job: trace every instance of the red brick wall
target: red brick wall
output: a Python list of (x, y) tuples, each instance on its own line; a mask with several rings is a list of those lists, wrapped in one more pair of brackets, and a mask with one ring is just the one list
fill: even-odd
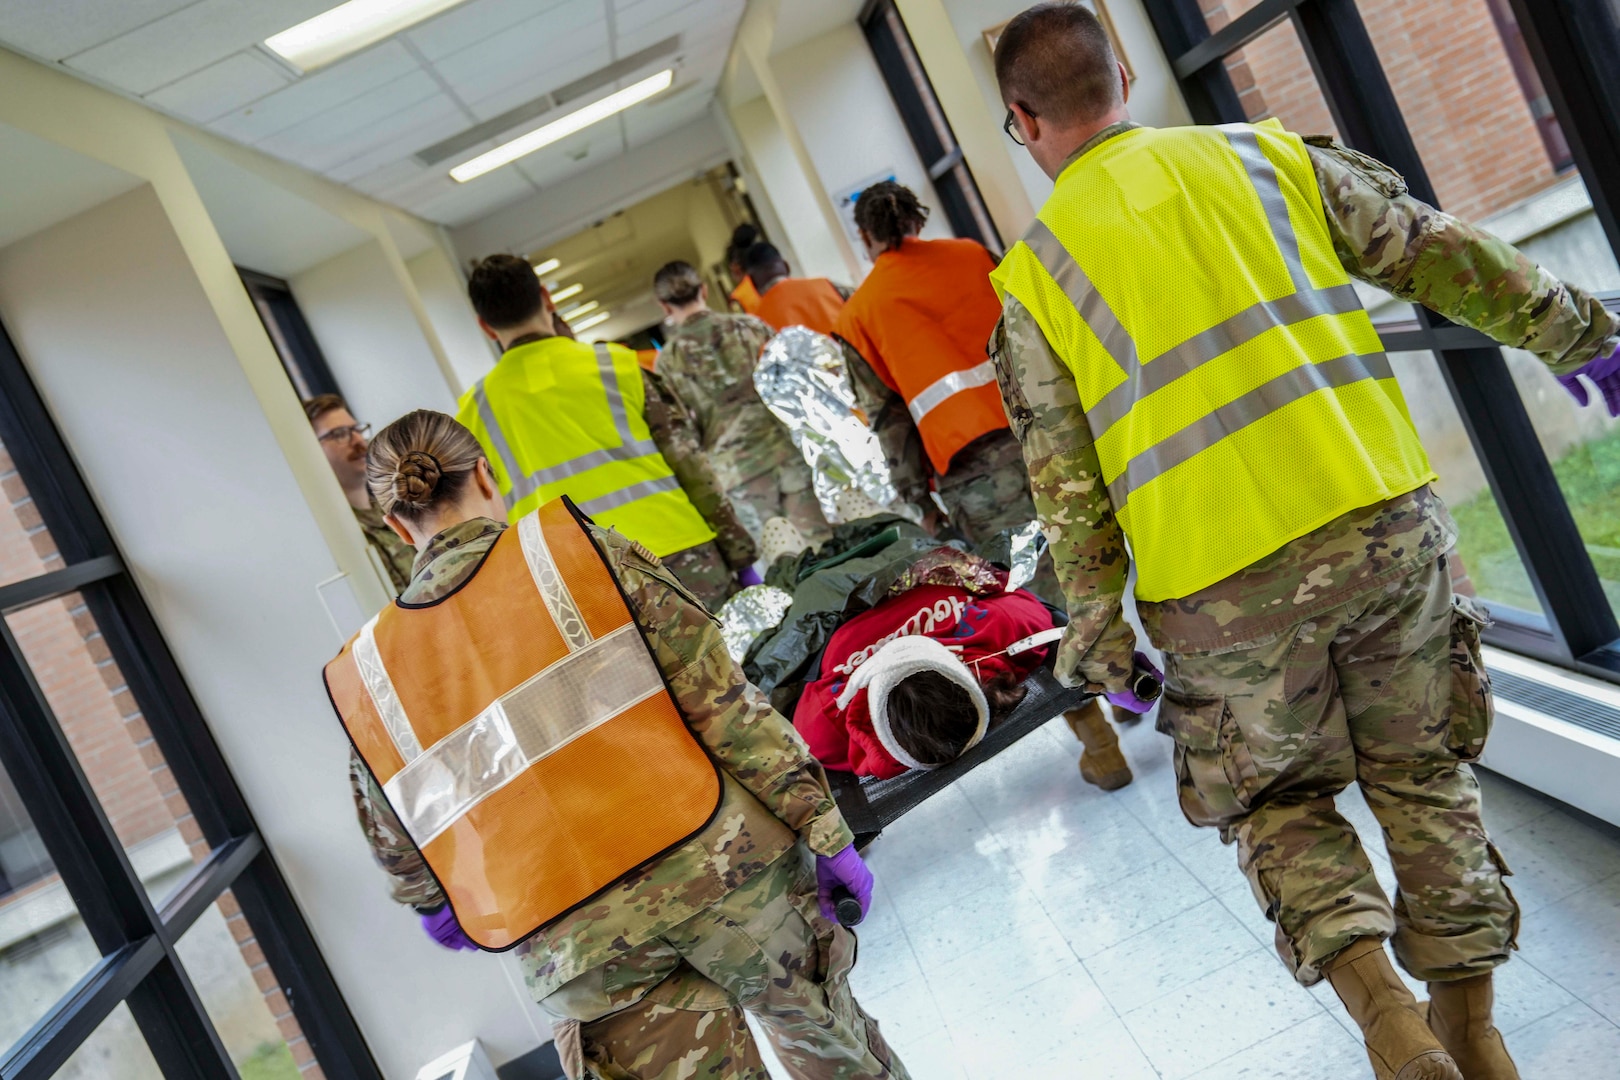
[[(210, 849), (88, 607), (77, 594), (29, 607), (6, 619), (120, 841), (128, 848), (177, 828), (195, 863), (207, 857)], [(0, 446), (0, 583), (7, 583), (62, 568), (63, 560), (9, 454)], [(305, 1080), (323, 1080), (323, 1075), (283, 992), (235, 899), (228, 893), (217, 902), (250, 973)]]
[[(1478, 218), (1508, 208), (1558, 180), (1498, 30), (1484, 0), (1359, 0), (1360, 10), (1442, 205), (1463, 218)], [(1290, 128), (1303, 134), (1334, 133), (1331, 118), (1292, 23), (1283, 23), (1228, 60), (1228, 68), (1251, 120), (1276, 115)], [(1257, 0), (1206, 0), (1204, 7), (1211, 29), (1218, 29), (1256, 4)]]

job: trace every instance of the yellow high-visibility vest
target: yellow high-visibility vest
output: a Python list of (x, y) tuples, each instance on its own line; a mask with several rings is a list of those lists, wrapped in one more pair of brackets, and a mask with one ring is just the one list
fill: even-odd
[(1016, 297), (1035, 317), (1055, 351), (1073, 372), (1111, 498), (1138, 567), (1137, 597), (1151, 602), (1183, 597), (1221, 580), (1344, 513), (1410, 492), (1435, 478), (1375, 330), (1333, 249), (1315, 176), (1303, 141), (1273, 120), (1256, 125), (1129, 130), (1096, 147), (1066, 168), (1034, 225), (991, 276), (999, 292)]
[(472, 431), (485, 451), (507, 505), (510, 522), (514, 524), (541, 505), (566, 494), (596, 523), (616, 529), (661, 557), (713, 540), (716, 535), (690, 501), (651, 437), (646, 421), (643, 376), (634, 351), (617, 345), (590, 345), (552, 336), (507, 350), (494, 369), (461, 397), (456, 418)]

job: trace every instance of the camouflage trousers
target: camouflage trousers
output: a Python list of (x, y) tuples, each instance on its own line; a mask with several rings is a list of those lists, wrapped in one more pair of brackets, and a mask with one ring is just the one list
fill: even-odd
[[(1449, 981), (1485, 973), (1506, 961), (1518, 935), (1519, 909), (1503, 879), (1510, 873), (1482, 824), (1479, 788), (1468, 764), (1481, 753), (1493, 717), (1489, 686), (1479, 658), (1479, 617), (1467, 600), (1454, 601), (1446, 558), (1258, 644), (1222, 652), (1166, 655), (1166, 687), (1158, 727), (1172, 736), (1180, 804), (1194, 825), (1220, 827), (1224, 842), (1236, 844), (1240, 864), (1276, 932), (1277, 950), (1302, 984), (1319, 982), (1325, 964), (1359, 937), (1390, 938), (1400, 964), (1421, 981)], [(1378, 883), (1360, 837), (1335, 807), (1334, 797), (1355, 781), (1380, 824), (1399, 888), (1393, 906)]]
[(822, 918), (816, 906), (813, 862), (796, 847), (714, 906), (628, 954), (569, 981), (541, 1003), (551, 1015), (568, 1018), (556, 1025), (558, 1047), (571, 1080), (587, 1073), (602, 1080), (769, 1080), (760, 1052), (743, 1018), (751, 1013), (770, 1038), (779, 1059), (792, 1076), (806, 1080), (910, 1079), (885, 1042), (875, 1021), (862, 1011), (847, 984), (857, 945), (851, 932)]
[[(938, 478), (937, 489), (955, 527), (973, 544), (983, 544), (1005, 529), (1020, 527), (1037, 518), (1022, 448), (1010, 429), (1003, 430), (979, 438), (954, 455), (949, 472)], [(1049, 554), (1042, 554), (1035, 578), (1026, 586), (1040, 598), (1062, 609), (1067, 606)]]
[(737, 582), (718, 545), (711, 541), (664, 556), (660, 561), (711, 611), (717, 608), (737, 590)]
[(769, 518), (779, 516), (791, 522), (812, 546), (818, 546), (831, 537), (831, 529), (823, 515), (815, 492), (810, 468), (800, 459), (789, 461), (776, 471), (763, 474), (729, 489), (727, 496), (739, 521), (757, 543), (761, 540), (765, 523)]

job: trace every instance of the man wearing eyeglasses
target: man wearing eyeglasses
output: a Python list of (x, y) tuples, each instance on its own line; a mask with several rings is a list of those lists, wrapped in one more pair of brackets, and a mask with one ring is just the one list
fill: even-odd
[[(1009, 131), (1055, 184), (1052, 196), (992, 277), (1004, 300), (992, 358), (1072, 616), (1055, 665), (1061, 679), (1117, 691), (1130, 670), (1135, 637), (1120, 615), (1129, 569), (1143, 628), (1167, 659), (1158, 729), (1172, 738), (1179, 805), (1192, 823), (1221, 830), (1276, 932), (1278, 953), (1303, 985), (1327, 979), (1360, 1028), (1378, 1080), (1516, 1080), (1518, 1072), (1492, 1020), (1494, 970), (1513, 953), (1520, 919), (1501, 856), (1487, 835), (1474, 773), (1494, 716), (1479, 645), (1482, 614), (1451, 588), (1448, 562), (1457, 534), (1379, 338), (1353, 286), (1358, 279), (1537, 355), (1582, 405), (1594, 382), (1612, 415), (1620, 415), (1620, 327), (1591, 294), (1560, 281), (1513, 247), (1413, 197), (1395, 171), (1326, 138), (1293, 135), (1276, 122), (1150, 129), (1129, 120), (1128, 83), (1098, 19), (1082, 5), (1046, 3), (1013, 18), (1000, 36), (994, 61)], [(1356, 783), (1377, 820), (1400, 889), (1392, 902), (1334, 797)], [(1427, 984), (1431, 1002), (1422, 1010), (1390, 964), (1385, 940), (1408, 973)]]
[(396, 592), (401, 591), (410, 581), (416, 552), (402, 541), (385, 522), (383, 516), (370, 497), (365, 479), (368, 442), (371, 426), (357, 422), (343, 398), (336, 394), (321, 394), (304, 402), (306, 416), (371, 548), (375, 551)]

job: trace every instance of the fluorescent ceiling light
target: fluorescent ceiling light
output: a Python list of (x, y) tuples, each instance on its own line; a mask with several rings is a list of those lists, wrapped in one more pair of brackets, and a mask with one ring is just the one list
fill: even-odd
[(551, 258), (535, 266), (534, 270), (537, 276), (543, 276), (551, 273), (560, 268), (561, 264), (559, 259), (555, 258)]
[(570, 324), (572, 329), (576, 332), (581, 332), (589, 329), (606, 321), (610, 318), (610, 313), (606, 311), (602, 311), (576, 324)]
[(583, 285), (580, 283), (575, 283), (551, 294), (551, 298), (554, 304), (567, 300), (583, 292)]
[(464, 0), (350, 0), (266, 39), (264, 43), (270, 50), (304, 72), (323, 66), (393, 35), (458, 4)]
[(571, 322), (577, 317), (582, 316), (600, 307), (599, 301), (592, 300), (588, 302), (572, 306), (561, 313), (564, 319)]
[(451, 177), (458, 182), (467, 182), (612, 116), (667, 89), (673, 82), (673, 69), (670, 68), (530, 132), (507, 142), (450, 170)]

